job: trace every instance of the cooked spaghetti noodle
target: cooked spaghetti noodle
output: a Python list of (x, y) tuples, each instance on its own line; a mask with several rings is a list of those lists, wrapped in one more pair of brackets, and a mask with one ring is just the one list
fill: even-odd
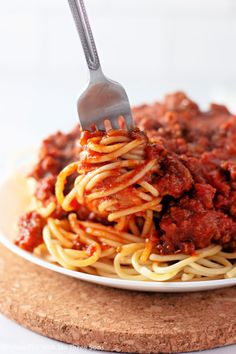
[[(80, 141), (81, 148), (79, 160), (71, 162), (61, 170), (56, 179), (55, 190), (56, 199), (50, 200), (46, 206), (34, 197), (34, 209), (43, 219), (43, 238), (33, 248), (34, 254), (68, 269), (80, 271), (95, 275), (133, 280), (150, 281), (183, 281), (213, 279), (236, 276), (236, 267), (234, 263), (236, 253), (222, 252), (222, 246), (214, 243), (188, 254), (178, 251), (172, 254), (163, 254), (157, 246), (160, 241), (158, 233), (158, 222), (163, 206), (163, 194), (158, 189), (157, 179), (160, 172), (159, 158), (160, 150), (157, 143), (151, 143), (145, 135), (137, 129), (130, 133), (121, 130), (107, 132), (96, 131), (93, 133), (83, 132)], [(78, 213), (83, 206), (94, 215), (94, 220), (81, 220)], [(62, 208), (64, 215), (60, 218), (55, 217), (55, 213), (58, 206)]]

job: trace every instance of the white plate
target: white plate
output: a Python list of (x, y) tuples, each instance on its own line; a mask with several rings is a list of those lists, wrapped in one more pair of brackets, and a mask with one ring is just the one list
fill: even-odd
[(236, 285), (236, 278), (228, 279), (204, 281), (186, 282), (146, 282), (118, 279), (114, 279), (86, 274), (81, 272), (65, 269), (59, 266), (51, 264), (43, 260), (38, 258), (14, 245), (13, 240), (16, 234), (16, 223), (19, 216), (25, 209), (29, 200), (29, 196), (27, 192), (26, 181), (21, 175), (17, 174), (8, 178), (0, 184), (0, 242), (10, 250), (16, 254), (29, 261), (40, 266), (62, 274), (76, 278), (93, 283), (110, 287), (119, 288), (130, 290), (153, 292), (189, 292), (207, 290), (221, 288)]

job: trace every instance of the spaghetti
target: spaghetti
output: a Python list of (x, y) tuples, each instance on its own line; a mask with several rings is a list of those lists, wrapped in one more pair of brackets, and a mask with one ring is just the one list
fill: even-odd
[[(68, 269), (85, 272), (90, 274), (131, 280), (152, 281), (188, 281), (223, 278), (236, 276), (236, 253), (222, 251), (222, 244), (213, 241), (191, 252), (186, 247), (188, 239), (184, 240), (182, 249), (178, 249), (174, 252), (165, 252), (169, 247), (164, 248), (162, 236), (164, 228), (169, 222), (166, 216), (162, 218), (168, 203), (173, 204), (173, 200), (169, 200), (163, 188), (163, 178), (168, 179), (170, 174), (163, 177), (162, 163), (166, 161), (170, 164), (166, 151), (158, 140), (150, 142), (145, 134), (136, 129), (130, 133), (123, 130), (105, 132), (97, 131), (91, 133), (84, 131), (80, 138), (79, 160), (70, 162), (61, 170), (56, 179), (55, 188), (55, 196), (51, 197), (46, 205), (38, 199), (34, 197), (34, 209), (41, 218), (42, 239), (39, 235), (37, 241), (31, 248), (34, 254)], [(184, 182), (179, 190), (187, 191), (194, 187), (191, 174), (181, 165), (183, 173), (177, 177), (182, 178)], [(32, 213), (28, 220), (20, 221), (20, 227), (25, 229), (26, 224), (40, 232), (32, 221)], [(81, 207), (88, 212), (85, 219), (81, 217)], [(62, 214), (57, 218), (58, 208), (61, 208)], [(17, 244), (22, 247), (23, 243), (18, 239)], [(175, 165), (180, 163), (176, 157)]]

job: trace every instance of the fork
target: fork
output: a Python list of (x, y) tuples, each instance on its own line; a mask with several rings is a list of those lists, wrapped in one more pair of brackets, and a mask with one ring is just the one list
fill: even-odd
[(120, 125), (121, 121), (120, 117), (123, 117), (127, 130), (131, 130), (134, 126), (131, 110), (127, 94), (123, 87), (118, 83), (109, 79), (103, 74), (90, 25), (83, 0), (68, 0), (69, 5), (74, 19), (84, 52), (90, 74), (90, 79), (88, 85), (85, 90), (80, 96), (77, 102), (77, 110), (78, 112), (80, 125), (83, 130), (91, 130), (95, 127), (100, 130), (105, 130), (109, 124), (113, 129), (121, 129)]

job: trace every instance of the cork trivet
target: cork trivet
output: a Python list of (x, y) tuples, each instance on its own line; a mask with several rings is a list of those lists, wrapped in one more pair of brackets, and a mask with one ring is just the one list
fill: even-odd
[(11, 253), (0, 245), (0, 311), (4, 314), (26, 327), (44, 335), (61, 341), (90, 348), (110, 351), (148, 353), (168, 353), (200, 350), (236, 343), (236, 288), (230, 288), (207, 292), (174, 294), (142, 293), (107, 288), (91, 284), (61, 275), (32, 264)]

